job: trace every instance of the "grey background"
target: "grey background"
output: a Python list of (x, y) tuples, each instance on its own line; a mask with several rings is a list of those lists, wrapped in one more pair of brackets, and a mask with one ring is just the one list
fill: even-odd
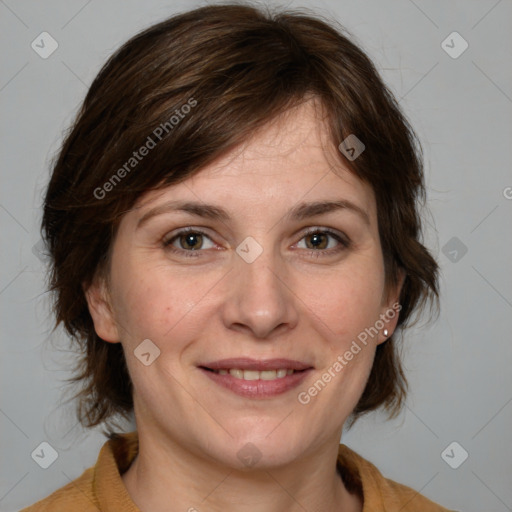
[[(347, 26), (374, 61), (396, 94), (424, 144), (430, 214), (426, 216), (426, 242), (441, 264), (441, 314), (436, 324), (421, 324), (406, 335), (404, 357), (411, 389), (403, 415), (389, 422), (378, 412), (360, 421), (342, 440), (376, 465), (385, 476), (412, 487), (449, 508), (467, 511), (512, 511), (512, 387), (511, 356), (512, 300), (511, 243), (512, 199), (511, 147), (512, 135), (512, 1), (394, 1), (304, 0), (285, 5), (308, 7)], [(1, 74), (0, 80), (2, 181), (0, 215), (2, 232), (0, 280), (1, 316), (1, 392), (0, 413), (1, 453), (0, 510), (17, 511), (71, 481), (94, 463), (104, 439), (99, 430), (84, 432), (73, 417), (73, 406), (63, 404), (64, 383), (72, 357), (63, 333), (50, 334), (52, 321), (45, 289), (45, 265), (32, 251), (39, 238), (40, 204), (50, 162), (91, 81), (108, 56), (135, 32), (175, 12), (205, 4), (197, 1), (23, 1), (0, 0)], [(48, 31), (60, 46), (48, 59), (42, 59), (31, 47), (31, 43), (42, 31)], [(35, 463), (30, 454), (44, 440), (57, 450), (58, 459), (45, 471)], [(440, 455), (453, 440), (459, 443), (470, 455), (458, 469), (452, 469)], [(455, 60), (444, 51), (440, 43), (455, 30), (469, 43), (469, 48)]]

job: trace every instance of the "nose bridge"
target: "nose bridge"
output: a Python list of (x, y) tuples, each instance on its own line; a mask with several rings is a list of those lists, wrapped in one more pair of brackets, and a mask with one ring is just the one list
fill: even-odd
[(252, 260), (247, 260), (242, 257), (240, 257), (236, 264), (236, 273), (244, 289), (245, 293), (255, 298), (267, 296), (267, 299), (277, 298), (281, 293), (279, 286), (276, 282), (281, 266), (274, 252), (270, 247), (264, 250)]
[(294, 324), (297, 317), (290, 292), (285, 284), (285, 267), (278, 254), (270, 245), (266, 247), (249, 236), (237, 247), (231, 286), (232, 291), (226, 304), (226, 321), (231, 325), (243, 325), (252, 331), (253, 335), (257, 337), (266, 337), (277, 327), (283, 324)]

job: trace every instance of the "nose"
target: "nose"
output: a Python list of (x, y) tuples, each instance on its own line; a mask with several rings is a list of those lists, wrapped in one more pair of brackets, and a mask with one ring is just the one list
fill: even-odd
[(282, 261), (279, 260), (279, 256), (264, 250), (260, 256), (250, 263), (236, 254), (234, 267), (229, 277), (227, 298), (223, 304), (223, 321), (227, 328), (248, 334), (254, 338), (267, 339), (288, 329), (292, 329), (296, 326), (299, 316), (297, 308), (297, 298), (294, 294)]

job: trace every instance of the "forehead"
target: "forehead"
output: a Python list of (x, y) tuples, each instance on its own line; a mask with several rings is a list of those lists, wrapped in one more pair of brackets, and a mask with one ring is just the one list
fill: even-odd
[(368, 213), (369, 217), (375, 216), (375, 199), (371, 186), (361, 180), (344, 164), (332, 139), (320, 104), (314, 98), (288, 110), (263, 126), (237, 147), (197, 172), (181, 183), (144, 194), (137, 202), (136, 209), (143, 212), (156, 204), (174, 198), (217, 203), (229, 210), (230, 204), (235, 208), (242, 206), (247, 207), (273, 203), (285, 209), (301, 201), (346, 199), (357, 204)]

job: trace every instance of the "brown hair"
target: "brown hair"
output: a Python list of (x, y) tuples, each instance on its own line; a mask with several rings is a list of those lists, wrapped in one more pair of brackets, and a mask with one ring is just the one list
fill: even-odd
[[(401, 309), (398, 325), (404, 327), (414, 311), (422, 311), (427, 300), (438, 304), (438, 265), (421, 242), (421, 222), (418, 207), (425, 202), (421, 146), (393, 96), (364, 52), (345, 35), (346, 30), (307, 12), (262, 10), (249, 5), (224, 4), (204, 7), (169, 18), (136, 35), (111, 56), (93, 82), (55, 162), (45, 198), (42, 230), (53, 261), (48, 285), (53, 292), (56, 326), (62, 323), (82, 349), (73, 379), (84, 387), (76, 396), (79, 421), (88, 428), (109, 421), (119, 414), (127, 418), (133, 409), (132, 387), (121, 344), (108, 343), (97, 337), (83, 291), (99, 271), (108, 277), (110, 251), (120, 219), (143, 193), (183, 181), (240, 143), (272, 118), (311, 95), (318, 97), (327, 112), (331, 140), (336, 146), (352, 133), (365, 143), (366, 150), (352, 162), (339, 152), (339, 159), (358, 177), (371, 185), (375, 192), (387, 287), (397, 282), (399, 268), (407, 272), (400, 298)], [(406, 381), (393, 337), (378, 346), (369, 380), (351, 418), (384, 405), (392, 417), (400, 411), (406, 392)], [(141, 159), (135, 158), (134, 151), (150, 144), (149, 138), (156, 144)]]

